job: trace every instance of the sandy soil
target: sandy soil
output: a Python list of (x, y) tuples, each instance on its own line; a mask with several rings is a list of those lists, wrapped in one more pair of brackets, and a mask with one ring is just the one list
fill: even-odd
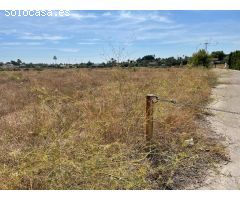
[[(225, 190), (236, 189), (240, 189), (240, 115), (233, 114), (214, 111), (212, 116), (209, 116), (207, 120), (210, 122), (210, 125), (220, 139), (221, 139), (226, 143), (229, 153), (231, 161), (228, 163), (223, 164), (217, 172), (211, 172), (204, 185), (201, 189), (221, 189)], [(210, 106), (214, 108), (227, 110), (229, 111), (240, 112), (240, 71), (220, 69), (213, 69), (219, 76), (219, 85), (213, 89), (213, 93), (212, 96), (215, 100)]]

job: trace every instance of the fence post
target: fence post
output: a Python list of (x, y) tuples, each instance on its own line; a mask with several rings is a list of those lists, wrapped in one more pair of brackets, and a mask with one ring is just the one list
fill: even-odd
[(153, 106), (154, 102), (153, 101), (156, 97), (156, 95), (151, 94), (147, 94), (146, 99), (146, 130), (145, 135), (147, 144), (150, 144), (152, 140), (153, 134)]

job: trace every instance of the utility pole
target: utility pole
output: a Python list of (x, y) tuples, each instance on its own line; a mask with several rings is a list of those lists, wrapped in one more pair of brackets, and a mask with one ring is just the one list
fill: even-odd
[(205, 51), (207, 52), (208, 51), (208, 47), (209, 45), (213, 46), (214, 45), (218, 45), (218, 42), (213, 42), (210, 40), (207, 41), (203, 43), (205, 47)]
[(209, 44), (211, 43), (208, 42), (206, 42), (204, 43), (205, 47), (205, 51), (207, 52), (208, 43)]

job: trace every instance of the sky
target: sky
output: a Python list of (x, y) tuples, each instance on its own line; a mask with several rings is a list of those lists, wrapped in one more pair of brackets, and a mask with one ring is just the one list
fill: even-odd
[(240, 49), (240, 11), (75, 11), (71, 10), (69, 16), (44, 16), (40, 17), (24, 16), (5, 16), (6, 11), (0, 11), (0, 61), (6, 62), (12, 60), (20, 59), (25, 62), (42, 63), (53, 63), (53, 56), (57, 56), (57, 63), (77, 63), (91, 61), (96, 63), (105, 62), (113, 57), (120, 61), (131, 59), (136, 59), (145, 55), (154, 55), (157, 57), (184, 56), (190, 56), (199, 49), (204, 48), (204, 43), (209, 41), (208, 52), (222, 50), (226, 53)]

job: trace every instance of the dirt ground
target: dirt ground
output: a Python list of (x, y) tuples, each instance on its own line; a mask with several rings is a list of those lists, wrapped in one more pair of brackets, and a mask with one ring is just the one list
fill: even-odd
[[(225, 190), (240, 189), (240, 172), (239, 168), (240, 164), (240, 115), (220, 112), (214, 111), (213, 115), (209, 116), (207, 120), (209, 121), (212, 128), (216, 133), (219, 138), (225, 143), (229, 152), (230, 160), (229, 164), (227, 162), (220, 166), (220, 170), (214, 171), (216, 172), (211, 172), (204, 185), (201, 189), (221, 189)], [(213, 69), (219, 76), (219, 83), (217, 87), (213, 89), (212, 97), (214, 98), (214, 102), (210, 106), (214, 108), (237, 112), (240, 112), (240, 71), (220, 69)]]

